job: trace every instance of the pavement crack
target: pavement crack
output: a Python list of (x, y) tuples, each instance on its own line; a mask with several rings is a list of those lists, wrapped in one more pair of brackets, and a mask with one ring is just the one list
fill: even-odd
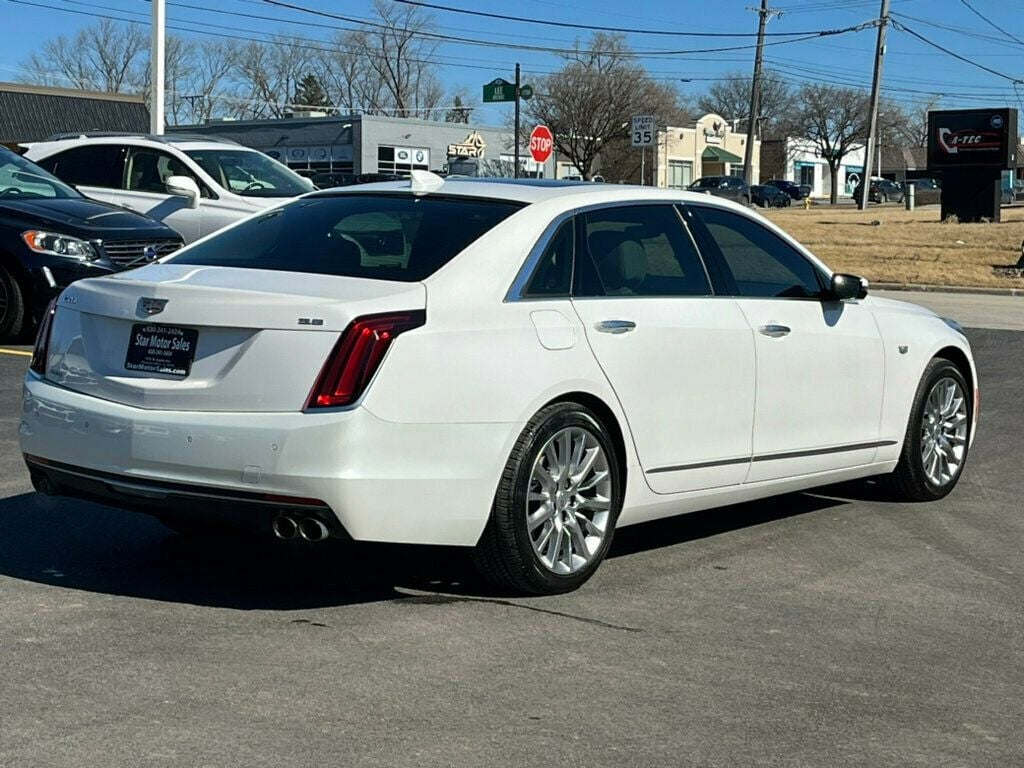
[(411, 603), (423, 605), (442, 605), (460, 603), (484, 603), (520, 609), (563, 618), (602, 628), (632, 633), (643, 633), (642, 628), (616, 624), (596, 619), (555, 610), (526, 605), (509, 600), (494, 598), (482, 598), (436, 594), (421, 594), (419, 595), (409, 595), (400, 599), (400, 602)]

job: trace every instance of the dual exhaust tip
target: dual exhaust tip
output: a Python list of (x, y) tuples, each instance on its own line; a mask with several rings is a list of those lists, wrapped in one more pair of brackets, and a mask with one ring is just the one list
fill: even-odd
[(296, 519), (281, 513), (272, 520), (272, 531), (275, 537), (281, 540), (292, 540), (298, 537), (310, 542), (318, 542), (326, 540), (330, 535), (330, 531), (322, 521), (313, 517), (307, 517)]

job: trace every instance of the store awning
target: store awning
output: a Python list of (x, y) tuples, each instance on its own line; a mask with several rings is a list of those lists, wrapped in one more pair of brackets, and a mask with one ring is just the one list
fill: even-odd
[(743, 159), (721, 148), (708, 146), (702, 153), (702, 160), (715, 162), (719, 162), (735, 164), (743, 164)]

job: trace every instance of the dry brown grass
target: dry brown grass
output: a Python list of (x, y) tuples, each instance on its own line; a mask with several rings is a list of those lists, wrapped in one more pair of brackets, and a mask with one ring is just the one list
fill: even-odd
[(772, 209), (764, 212), (767, 217), (790, 233), (835, 270), (854, 273), (877, 282), (1024, 288), (1024, 279), (995, 276), (994, 268), (1017, 265), (1024, 236), (1024, 207), (1003, 209), (1000, 224), (962, 224), (942, 223), (937, 205), (910, 212), (894, 207), (873, 207), (864, 212), (851, 208)]

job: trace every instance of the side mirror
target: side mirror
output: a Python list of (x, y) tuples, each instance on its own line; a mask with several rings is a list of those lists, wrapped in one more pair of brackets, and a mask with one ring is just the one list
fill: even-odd
[(841, 301), (859, 299), (864, 299), (867, 295), (868, 281), (856, 275), (838, 273), (834, 273), (831, 278), (830, 291), (833, 299)]
[(170, 176), (165, 183), (166, 189), (169, 194), (174, 196), (185, 197), (188, 201), (188, 208), (193, 209), (198, 208), (200, 195), (200, 191), (197, 184), (192, 178), (185, 176)]

